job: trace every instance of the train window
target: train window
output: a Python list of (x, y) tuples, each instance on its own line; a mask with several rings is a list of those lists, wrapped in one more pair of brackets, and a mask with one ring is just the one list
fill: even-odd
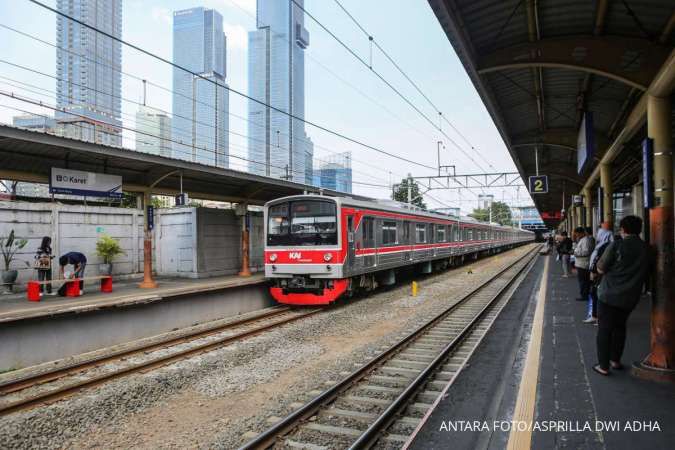
[(445, 242), (446, 240), (446, 227), (442, 225), (437, 225), (436, 236), (436, 242)]
[(397, 243), (397, 225), (395, 221), (382, 221), (382, 245), (391, 245)]
[(408, 222), (403, 222), (402, 235), (402, 243), (406, 243), (406, 244), (410, 243), (410, 223)]
[(362, 234), (363, 242), (363, 246), (367, 248), (375, 246), (374, 241), (374, 218), (364, 218), (363, 221)]
[(455, 225), (452, 225), (453, 237), (453, 241), (455, 242), (459, 242), (461, 238), (460, 237), (460, 232), (459, 223)]
[(268, 245), (337, 245), (337, 222), (336, 205), (333, 201), (315, 200), (301, 200), (275, 205), (269, 208), (268, 215), (268, 230), (267, 241)]
[(425, 243), (427, 242), (426, 235), (426, 225), (424, 224), (417, 224), (415, 225), (416, 233), (416, 242), (419, 243)]
[(469, 229), (467, 231), (467, 240), (471, 241), (472, 239), (473, 241), (473, 230)]

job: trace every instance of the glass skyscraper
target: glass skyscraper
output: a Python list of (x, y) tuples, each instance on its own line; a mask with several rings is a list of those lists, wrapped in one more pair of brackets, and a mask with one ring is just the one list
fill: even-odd
[[(121, 43), (59, 15), (57, 19), (57, 106), (62, 111), (56, 112), (57, 132), (66, 136), (111, 145), (121, 145), (121, 61), (122, 57)], [(122, 0), (57, 0), (57, 10), (120, 39), (122, 32)]]
[[(313, 165), (313, 145), (306, 133), (304, 123), (300, 120), (294, 119), (284, 112), (301, 119), (305, 117), (305, 78), (304, 50), (309, 46), (309, 35), (304, 26), (303, 12), (290, 0), (257, 0), (257, 30), (249, 32), (249, 71), (248, 75), (249, 95), (260, 102), (249, 100), (248, 147), (249, 171), (253, 173), (291, 180), (312, 185)], [(303, 0), (297, 0), (299, 5), (303, 5)]]
[(173, 71), (173, 116), (172, 121), (173, 157), (221, 167), (228, 167), (229, 125), (229, 92), (226, 88), (226, 38), (223, 32), (223, 18), (216, 10), (199, 7), (173, 12), (173, 62), (177, 65), (198, 74), (198, 76), (175, 67)]
[(352, 179), (351, 156), (351, 151), (332, 155), (321, 160), (317, 160), (315, 164), (318, 168), (314, 172), (313, 184), (320, 187), (346, 193), (352, 193)]
[(141, 106), (136, 114), (136, 151), (169, 157), (171, 156), (171, 118), (165, 113), (159, 110), (145, 106)]

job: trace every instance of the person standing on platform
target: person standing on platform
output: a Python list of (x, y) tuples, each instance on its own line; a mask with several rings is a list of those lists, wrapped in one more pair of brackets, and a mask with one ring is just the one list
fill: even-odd
[(590, 238), (591, 244), (591, 245), (594, 249), (596, 245), (596, 240), (594, 235), (592, 227), (586, 227), (585, 229), (586, 235)]
[(590, 274), (589, 267), (590, 257), (593, 251), (592, 245), (593, 241), (592, 238), (587, 235), (583, 227), (579, 227), (574, 230), (579, 240), (574, 250), (575, 266), (577, 273), (580, 296), (576, 301), (588, 301), (590, 293)]
[[(69, 252), (59, 257), (60, 273), (60, 278), (63, 279), (64, 278), (65, 266), (69, 265), (73, 265), (73, 278), (83, 278), (87, 260), (85, 255), (79, 252)], [(84, 287), (84, 283), (81, 279), (79, 283), (80, 287), (80, 295), (84, 294), (83, 293)]]
[(625, 216), (620, 223), (621, 233), (623, 239), (612, 242), (606, 249), (597, 264), (597, 271), (603, 275), (598, 290), (598, 319), (597, 348), (598, 364), (594, 366), (593, 370), (602, 375), (608, 375), (610, 368), (616, 370), (622, 369), (621, 359), (624, 348), (626, 336), (626, 323), (630, 314), (640, 300), (643, 285), (651, 265), (648, 247), (639, 237), (642, 227), (642, 219), (636, 216)]
[(590, 258), (589, 267), (591, 282), (590, 296), (588, 302), (587, 316), (583, 323), (597, 323), (597, 289), (601, 280), (601, 276), (597, 270), (597, 263), (606, 249), (613, 240), (613, 236), (612, 232), (605, 228), (599, 228), (597, 235), (597, 242)]
[(558, 245), (558, 253), (560, 256), (563, 272), (563, 278), (569, 278), (570, 262), (570, 256), (572, 252), (572, 240), (568, 236), (567, 232), (563, 231), (561, 234), (562, 239), (560, 241)]
[[(40, 281), (40, 294), (41, 296), (46, 292), (47, 295), (54, 295), (51, 282), (52, 278), (52, 259), (55, 257), (52, 255), (51, 242), (51, 238), (45, 235), (42, 239), (41, 244), (36, 253), (34, 267), (37, 271), (38, 275), (38, 281)], [(46, 283), (41, 283), (46, 281)]]

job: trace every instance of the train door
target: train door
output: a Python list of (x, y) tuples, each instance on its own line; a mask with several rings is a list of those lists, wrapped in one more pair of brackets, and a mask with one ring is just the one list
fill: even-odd
[(347, 253), (346, 257), (345, 266), (349, 272), (353, 271), (355, 259), (354, 219), (353, 215), (347, 215)]
[(364, 254), (363, 259), (363, 264), (366, 269), (376, 265), (376, 248), (374, 226), (374, 218), (370, 217), (363, 218), (363, 230), (362, 230)]

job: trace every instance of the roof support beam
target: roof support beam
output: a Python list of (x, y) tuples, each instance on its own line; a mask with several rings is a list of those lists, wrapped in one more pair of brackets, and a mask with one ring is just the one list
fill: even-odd
[(573, 36), (569, 37), (545, 39), (500, 49), (480, 58), (477, 65), (478, 73), (483, 74), (505, 70), (538, 67), (564, 68), (598, 74), (624, 83), (641, 90), (645, 91), (668, 56), (670, 49), (666, 46), (655, 44), (643, 39), (608, 36)]

